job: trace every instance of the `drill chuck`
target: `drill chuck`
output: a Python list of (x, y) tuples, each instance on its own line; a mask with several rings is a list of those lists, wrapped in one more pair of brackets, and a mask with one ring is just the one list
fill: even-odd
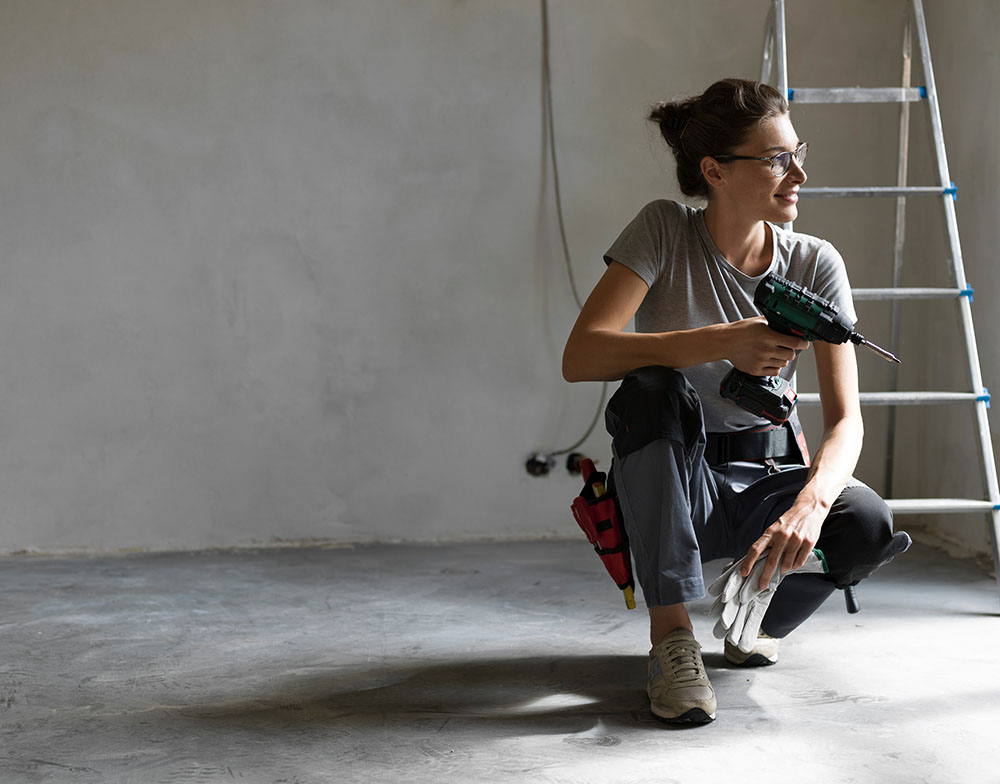
[(888, 361), (901, 365), (901, 360), (892, 353), (869, 341), (858, 333), (853, 332), (850, 338), (851, 341), (857, 345), (864, 346)]

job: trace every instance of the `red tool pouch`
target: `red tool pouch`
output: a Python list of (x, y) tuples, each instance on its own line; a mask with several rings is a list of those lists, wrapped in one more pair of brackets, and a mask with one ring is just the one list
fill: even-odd
[(617, 586), (625, 592), (626, 606), (634, 610), (634, 585), (627, 537), (618, 516), (614, 497), (607, 492), (605, 473), (597, 471), (592, 460), (585, 458), (579, 463), (585, 483), (581, 495), (573, 500), (572, 509), (574, 516)]

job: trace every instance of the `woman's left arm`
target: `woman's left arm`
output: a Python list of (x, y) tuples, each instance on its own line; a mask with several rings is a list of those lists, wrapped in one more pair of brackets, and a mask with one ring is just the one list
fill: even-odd
[(824, 425), (823, 439), (815, 455), (804, 486), (790, 509), (768, 528), (749, 549), (742, 570), (743, 576), (748, 575), (753, 564), (765, 549), (771, 548), (760, 581), (761, 589), (765, 588), (779, 563), (782, 573), (802, 567), (819, 538), (822, 526), (832, 505), (851, 477), (859, 457), (863, 439), (863, 426), (858, 389), (858, 373), (854, 347), (850, 342), (838, 345), (817, 341), (814, 346)]

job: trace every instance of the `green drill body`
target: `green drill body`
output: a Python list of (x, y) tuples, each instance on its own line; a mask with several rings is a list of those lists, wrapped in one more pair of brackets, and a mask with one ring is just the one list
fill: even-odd
[(754, 303), (768, 320), (769, 326), (779, 332), (797, 336), (809, 341), (820, 340), (836, 344), (846, 343), (854, 335), (853, 324), (835, 305), (792, 282), (773, 274), (764, 278), (755, 291)]
[[(783, 334), (792, 335), (809, 341), (820, 340), (834, 344), (850, 342), (867, 347), (889, 361), (900, 362), (895, 356), (868, 341), (853, 329), (854, 323), (832, 303), (810, 292), (802, 286), (772, 273), (766, 276), (755, 289), (754, 304), (767, 319), (769, 327)], [(734, 368), (725, 376), (720, 386), (720, 393), (747, 410), (778, 423), (787, 421), (795, 404), (796, 394), (784, 379), (752, 376)]]

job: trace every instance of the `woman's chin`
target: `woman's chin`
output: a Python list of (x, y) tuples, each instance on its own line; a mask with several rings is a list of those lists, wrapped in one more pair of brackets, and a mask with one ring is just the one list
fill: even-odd
[(777, 217), (775, 222), (782, 223), (794, 222), (797, 219), (798, 213), (796, 205), (785, 205), (777, 211)]

